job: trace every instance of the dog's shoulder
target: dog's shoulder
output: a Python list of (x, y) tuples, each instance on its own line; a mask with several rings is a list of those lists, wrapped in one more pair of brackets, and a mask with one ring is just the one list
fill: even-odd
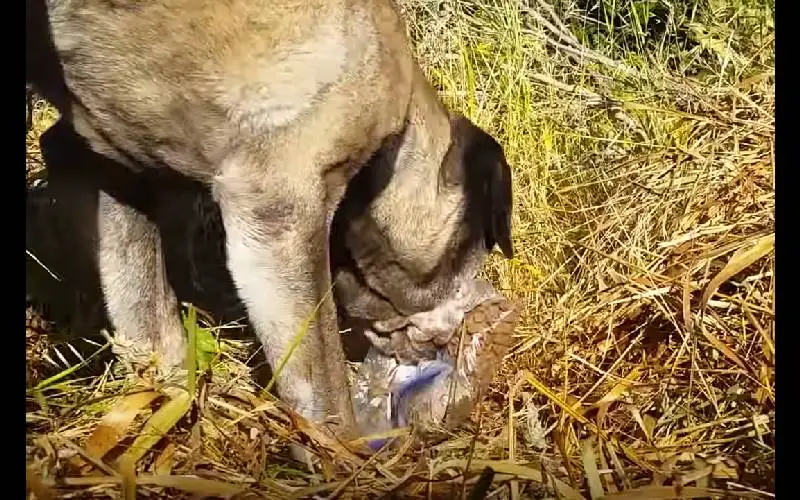
[[(412, 64), (402, 22), (389, 0), (313, 0), (306, 2), (283, 0), (156, 0), (148, 2), (129, 0), (49, 0), (46, 9), (53, 65), (37, 86), (57, 89), (47, 98), (72, 115), (76, 129), (104, 151), (124, 151), (134, 163), (152, 163), (153, 158), (188, 176), (206, 177), (234, 147), (246, 142), (255, 143), (256, 155), (262, 158), (283, 143), (296, 152), (299, 144), (324, 141), (343, 122), (350, 136), (341, 138), (337, 151), (329, 151), (322, 162), (330, 164), (371, 153), (384, 137), (402, 123)], [(28, 44), (27, 51), (45, 52), (44, 44)], [(60, 70), (63, 85), (51, 85)], [(37, 54), (28, 53), (29, 59), (37, 59)]]

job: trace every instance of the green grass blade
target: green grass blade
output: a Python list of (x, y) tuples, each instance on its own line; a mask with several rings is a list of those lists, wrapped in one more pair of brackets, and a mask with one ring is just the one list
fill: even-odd
[(304, 339), (321, 306), (324, 302), (331, 294), (333, 287), (331, 286), (321, 300), (317, 304), (313, 310), (302, 322), (298, 331), (293, 338), (286, 351), (280, 359), (269, 382), (261, 393), (267, 394), (273, 386), (275, 382), (293, 353)]

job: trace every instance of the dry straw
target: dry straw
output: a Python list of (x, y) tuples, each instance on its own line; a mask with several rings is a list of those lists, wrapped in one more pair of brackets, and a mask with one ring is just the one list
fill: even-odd
[[(425, 442), (400, 429), (391, 445), (370, 457), (359, 443), (340, 443), (253, 386), (244, 341), (206, 339), (197, 344), (212, 345), (211, 373), (198, 378), (196, 393), (122, 380), (110, 369), (90, 370), (91, 359), (61, 378), (30, 375), (27, 438), (28, 486), (38, 498), (73, 497), (190, 498), (401, 497), (445, 498), (470, 493), (487, 465), (495, 471), (485, 493), (490, 498), (766, 498), (774, 493), (774, 80), (772, 6), (763, 2), (598, 2), (568, 3), (405, 0), (402, 4), (419, 60), (447, 102), (493, 132), (505, 146), (515, 179), (515, 261), (492, 258), (485, 273), (507, 294), (524, 306), (515, 344), (472, 423), (436, 442)], [(41, 348), (44, 339), (29, 322), (29, 365), (76, 364), (67, 343)], [(42, 173), (35, 139), (54, 117), (42, 101), (35, 103), (29, 142), (29, 179)], [(289, 442), (307, 448), (313, 458), (313, 471), (285, 458)]]

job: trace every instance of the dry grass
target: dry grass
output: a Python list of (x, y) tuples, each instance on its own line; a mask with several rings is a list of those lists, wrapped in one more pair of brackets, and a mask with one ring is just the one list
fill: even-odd
[[(213, 379), (201, 378), (195, 402), (179, 392), (126, 396), (133, 389), (109, 370), (78, 379), (81, 369), (29, 388), (28, 425), (29, 486), (40, 492), (85, 497), (118, 497), (135, 475), (118, 454), (135, 449), (137, 497), (177, 496), (216, 491), (216, 496), (372, 496), (449, 497), (471, 490), (485, 464), (497, 472), (488, 491), (492, 498), (718, 498), (773, 496), (774, 488), (774, 112), (773, 3), (763, 0), (545, 2), (541, 0), (403, 1), (420, 61), (448, 103), (494, 133), (504, 145), (515, 175), (515, 261), (492, 258), (486, 273), (525, 310), (516, 345), (501, 368), (491, 393), (467, 427), (440, 443), (424, 443), (402, 435), (394, 446), (371, 457), (330, 441), (267, 396), (259, 396), (243, 363), (247, 351), (239, 341), (212, 342), (205, 329), (197, 333), (212, 354)], [(147, 436), (144, 420), (168, 400), (174, 402), (159, 414), (168, 437), (130, 447), (136, 435)], [(320, 461), (312, 474), (280, 453), (289, 441), (305, 444)], [(117, 424), (98, 425), (113, 407)], [(42, 107), (35, 123), (50, 119)]]

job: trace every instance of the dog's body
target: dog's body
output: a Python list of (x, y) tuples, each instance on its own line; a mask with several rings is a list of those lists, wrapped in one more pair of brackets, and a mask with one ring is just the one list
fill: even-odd
[(493, 139), (464, 119), (448, 114), (412, 58), (402, 22), (390, 0), (267, 1), (263, 0), (29, 0), (26, 44), (28, 80), (63, 116), (42, 140), (50, 162), (94, 162), (100, 196), (97, 223), (97, 258), (108, 314), (121, 341), (160, 353), (166, 365), (178, 365), (184, 357), (184, 342), (175, 295), (167, 281), (155, 219), (164, 216), (158, 187), (176, 173), (209, 186), (220, 208), (225, 230), (228, 268), (271, 365), (283, 355), (302, 324), (318, 305), (317, 319), (277, 379), (282, 398), (314, 421), (338, 414), (348, 434), (354, 423), (331, 289), (329, 236), (334, 225), (334, 261), (341, 265), (343, 300), (372, 297), (360, 312), (380, 318), (432, 309), (451, 294), (460, 280), (474, 275), (495, 242), (510, 256), (510, 174), (501, 149)]

